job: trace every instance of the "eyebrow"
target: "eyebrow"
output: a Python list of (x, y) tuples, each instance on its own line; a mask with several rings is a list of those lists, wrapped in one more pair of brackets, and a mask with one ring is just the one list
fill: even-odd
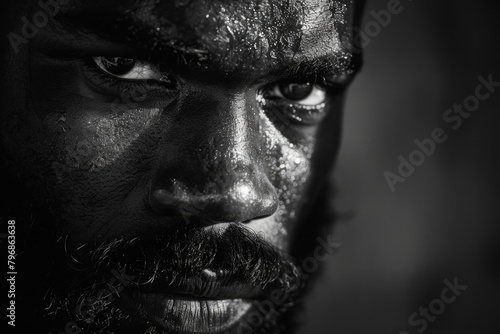
[(334, 52), (330, 54), (311, 59), (299, 61), (292, 61), (277, 69), (270, 72), (269, 76), (279, 79), (288, 78), (311, 78), (320, 75), (329, 80), (341, 81), (358, 73), (361, 69), (363, 64), (361, 53), (352, 53), (340, 51), (341, 52)]
[[(211, 57), (206, 50), (190, 46), (170, 44), (162, 46), (161, 50), (150, 49), (145, 42), (142, 46), (139, 42), (153, 36), (141, 33), (133, 39), (128, 29), (117, 29), (118, 22), (123, 26), (132, 26), (138, 24), (128, 18), (121, 12), (108, 7), (100, 7), (99, 11), (95, 8), (62, 12), (57, 15), (57, 21), (61, 23), (64, 28), (72, 30), (77, 33), (86, 34), (91, 33), (104, 40), (133, 45), (132, 49), (137, 49), (138, 56), (142, 54), (148, 56), (152, 61), (157, 60), (165, 63), (170, 62), (189, 69), (189, 63), (207, 60)], [(362, 54), (358, 52), (332, 51), (331, 53), (310, 59), (288, 59), (285, 63), (280, 65), (277, 69), (273, 69), (261, 77), (262, 81), (299, 78), (311, 78), (319, 75), (327, 79), (340, 82), (352, 77), (360, 71), (363, 63)], [(207, 68), (205, 72), (212, 72)], [(217, 73), (209, 73), (212, 75)]]

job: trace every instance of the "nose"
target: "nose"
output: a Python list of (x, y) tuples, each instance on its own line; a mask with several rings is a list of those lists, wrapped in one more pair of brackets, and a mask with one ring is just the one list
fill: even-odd
[(153, 210), (164, 215), (180, 215), (184, 218), (207, 222), (244, 222), (272, 215), (278, 208), (278, 196), (266, 173), (264, 152), (261, 148), (261, 141), (258, 112), (253, 102), (255, 96), (250, 93), (229, 93), (225, 91), (211, 91), (204, 88), (190, 94), (170, 121), (164, 132), (160, 150), (160, 164), (151, 183), (150, 196), (150, 205)]

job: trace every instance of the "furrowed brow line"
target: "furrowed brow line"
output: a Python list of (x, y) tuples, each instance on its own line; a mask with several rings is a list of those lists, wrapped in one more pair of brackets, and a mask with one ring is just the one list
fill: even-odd
[(309, 78), (319, 76), (335, 79), (336, 78), (341, 79), (351, 77), (360, 71), (362, 66), (362, 58), (360, 54), (356, 53), (343, 53), (328, 55), (309, 60), (301, 61), (289, 64), (279, 69), (271, 71), (267, 77), (278, 79), (295, 78)]

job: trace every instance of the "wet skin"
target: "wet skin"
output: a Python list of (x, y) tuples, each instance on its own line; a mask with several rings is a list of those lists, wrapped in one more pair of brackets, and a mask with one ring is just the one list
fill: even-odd
[[(308, 210), (325, 183), (336, 153), (340, 133), (341, 111), (346, 88), (360, 65), (359, 58), (348, 51), (352, 33), (354, 6), (352, 1), (303, 0), (286, 2), (278, 1), (158, 1), (119, 2), (75, 1), (61, 7), (61, 13), (49, 22), (11, 62), (9, 68), (28, 81), (4, 86), (9, 113), (2, 131), (7, 152), (20, 169), (30, 189), (52, 213), (60, 235), (68, 235), (68, 247), (74, 250), (91, 241), (177, 228), (188, 224), (194, 228), (223, 231), (232, 224), (239, 224), (256, 232), (272, 245), (288, 253), (295, 246), (290, 244), (300, 224), (314, 224), (297, 219)], [(27, 101), (23, 107), (13, 101)]]

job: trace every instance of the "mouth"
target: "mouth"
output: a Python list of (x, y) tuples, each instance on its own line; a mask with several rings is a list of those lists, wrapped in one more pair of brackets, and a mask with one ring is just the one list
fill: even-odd
[(166, 281), (157, 280), (153, 283), (134, 289), (127, 294), (133, 305), (137, 309), (158, 326), (168, 332), (183, 333), (222, 333), (238, 323), (262, 294), (262, 288), (238, 281), (230, 283), (229, 277), (222, 271), (214, 271), (206, 269), (197, 277), (185, 278), (174, 284)]

